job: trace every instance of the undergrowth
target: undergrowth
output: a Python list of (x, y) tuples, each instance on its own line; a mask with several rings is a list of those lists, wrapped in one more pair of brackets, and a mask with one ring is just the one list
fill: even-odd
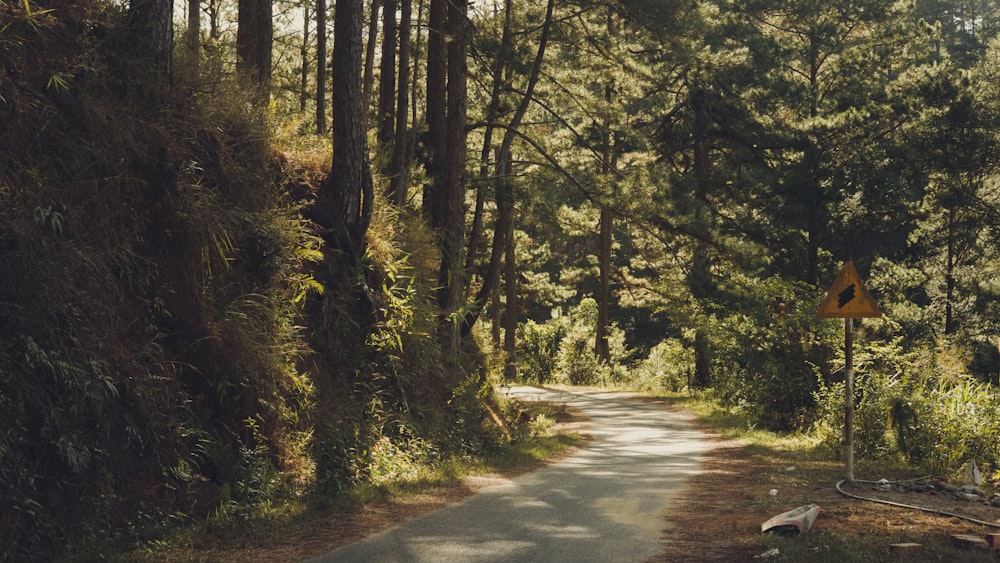
[[(194, 526), (166, 528), (161, 535), (109, 554), (112, 559), (147, 561), (212, 559), (231, 549), (259, 549), (263, 551), (316, 522), (347, 517), (369, 506), (428, 492), (436, 488), (453, 486), (466, 477), (516, 473), (553, 458), (579, 442), (580, 435), (561, 431), (553, 425), (563, 413), (559, 405), (540, 403), (529, 407), (536, 416), (529, 422), (512, 420), (517, 438), (511, 442), (497, 446), (480, 455), (442, 455), (427, 444), (412, 444), (407, 448), (398, 448), (385, 441), (378, 447), (378, 477), (349, 485), (334, 497), (324, 497), (324, 502), (305, 496), (290, 498), (236, 517), (218, 514)], [(520, 411), (523, 405), (511, 403), (503, 407), (508, 414)]]
[(136, 86), (136, 60), (130, 60), (122, 14), (114, 4), (80, 1), (45, 10), (16, 2), (0, 5), (0, 126), (5, 138), (0, 148), (0, 417), (0, 536), (0, 560), (52, 558), (65, 548), (99, 553), (105, 543), (144, 537), (148, 530), (268, 502), (281, 489), (295, 489), (307, 467), (313, 388), (297, 361), (305, 346), (298, 320), (303, 299), (316, 289), (309, 267), (320, 246), (292, 193), (279, 155), (270, 148), (265, 118), (252, 110), (235, 84), (218, 82), (209, 96), (178, 79), (171, 91)]
[[(715, 432), (742, 444), (741, 451), (756, 459), (752, 475), (742, 475), (738, 470), (727, 479), (733, 501), (722, 509), (717, 505), (704, 513), (724, 519), (726, 513), (743, 510), (759, 515), (761, 521), (804, 504), (819, 504), (820, 514), (812, 530), (798, 535), (761, 534), (754, 528), (735, 533), (743, 538), (730, 538), (735, 545), (742, 541), (752, 543), (756, 557), (763, 560), (828, 562), (905, 560), (910, 561), (996, 561), (995, 553), (960, 548), (954, 545), (950, 534), (961, 533), (979, 535), (992, 530), (955, 519), (925, 514), (918, 511), (847, 499), (835, 491), (834, 484), (845, 478), (842, 448), (830, 449), (823, 432), (775, 432), (758, 427), (751, 413), (725, 406), (708, 393), (692, 394), (675, 393), (659, 397), (670, 403), (684, 407)], [(918, 478), (928, 475), (931, 468), (897, 456), (880, 456), (862, 450), (855, 462), (856, 478), (869, 480)], [(893, 554), (889, 545), (915, 542), (921, 545), (916, 552)], [(916, 505), (924, 505), (932, 500), (917, 494), (912, 501), (895, 500)], [(961, 503), (943, 500), (947, 511), (962, 512)], [(719, 471), (718, 466), (709, 466), (708, 471)], [(776, 494), (767, 493), (773, 487)]]
[(50, 559), (72, 552), (85, 559), (102, 557), (109, 546), (156, 542), (165, 529), (243, 524), (262, 515), (300, 510), (300, 503), (335, 504), (350, 491), (423, 478), (423, 468), (451, 458), (482, 458), (506, 439), (489, 414), (490, 384), (474, 342), (461, 352), (463, 369), (442, 359), (434, 294), (438, 261), (436, 238), (420, 219), (380, 202), (361, 263), (349, 263), (325, 243), (311, 206), (330, 167), (330, 141), (301, 134), (302, 124), (276, 124), (271, 115), (226, 69), (225, 50), (209, 49), (199, 67), (177, 56), (171, 84), (155, 81), (136, 51), (121, 2), (73, 0), (45, 10), (30, 2), (0, 2), (0, 328), (0, 505), (0, 560)]

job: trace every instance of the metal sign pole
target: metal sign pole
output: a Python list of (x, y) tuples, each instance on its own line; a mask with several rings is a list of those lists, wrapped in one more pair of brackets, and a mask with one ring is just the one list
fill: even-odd
[(854, 449), (853, 445), (854, 423), (854, 392), (853, 369), (853, 318), (845, 318), (845, 395), (845, 415), (844, 438), (846, 465), (846, 478), (848, 482), (854, 482)]
[(820, 318), (843, 318), (845, 329), (845, 410), (844, 441), (846, 469), (846, 479), (850, 482), (854, 481), (854, 450), (853, 446), (854, 422), (853, 341), (854, 318), (874, 318), (881, 317), (882, 313), (871, 294), (867, 290), (852, 261), (848, 259), (820, 306), (816, 316)]

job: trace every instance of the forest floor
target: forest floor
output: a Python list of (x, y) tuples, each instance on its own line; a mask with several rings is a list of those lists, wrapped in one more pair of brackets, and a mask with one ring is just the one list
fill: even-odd
[[(995, 552), (970, 550), (953, 546), (952, 534), (970, 534), (981, 537), (1000, 528), (989, 528), (956, 518), (850, 499), (838, 492), (834, 485), (843, 477), (843, 463), (817, 457), (815, 452), (746, 445), (739, 441), (722, 437), (692, 417), (691, 422), (709, 434), (712, 447), (703, 457), (702, 472), (693, 478), (663, 522), (663, 552), (652, 561), (674, 562), (755, 561), (895, 561), (901, 558), (890, 551), (890, 545), (909, 541), (922, 546), (904, 556), (906, 561), (998, 561)], [(290, 562), (321, 555), (406, 520), (462, 500), (484, 488), (542, 466), (538, 464), (507, 472), (467, 478), (452, 486), (439, 487), (367, 505), (354, 513), (312, 518), (292, 533), (252, 547), (200, 550), (194, 559), (203, 561)], [(872, 496), (989, 521), (1000, 519), (1000, 508), (927, 493), (880, 493), (871, 485), (857, 482), (844, 489), (860, 496)], [(809, 533), (790, 538), (761, 533), (760, 526), (767, 518), (805, 504), (819, 504), (821, 512)], [(586, 435), (587, 421), (569, 412), (557, 422), (554, 431)], [(890, 475), (864, 475), (865, 466), (859, 468), (858, 479), (895, 479)]]
[[(840, 493), (835, 486), (846, 475), (843, 462), (826, 459), (815, 452), (746, 445), (737, 440), (723, 438), (705, 426), (714, 447), (703, 457), (703, 472), (693, 478), (682, 496), (680, 508), (669, 513), (664, 532), (664, 553), (654, 561), (714, 562), (719, 561), (807, 561), (811, 563), (855, 561), (998, 561), (997, 552), (956, 546), (952, 536), (958, 534), (980, 537), (1000, 529), (927, 512), (852, 499)], [(1000, 522), (1000, 509), (980, 502), (958, 500), (951, 495), (878, 491), (871, 481), (900, 479), (904, 476), (866, 474), (880, 469), (862, 466), (854, 473), (857, 481), (840, 487), (847, 493), (969, 517), (979, 521)], [(761, 524), (771, 517), (806, 504), (818, 504), (821, 511), (810, 532), (792, 538), (761, 533)], [(921, 545), (902, 555), (890, 549), (892, 544), (913, 543)]]

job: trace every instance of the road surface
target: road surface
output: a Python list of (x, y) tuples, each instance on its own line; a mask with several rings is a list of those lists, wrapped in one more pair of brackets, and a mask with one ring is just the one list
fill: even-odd
[(700, 468), (702, 454), (707, 448), (701, 434), (685, 423), (682, 417), (648, 401), (612, 392), (547, 390), (529, 387), (512, 387), (508, 392), (511, 396), (561, 402), (580, 411), (591, 420), (591, 440), (573, 455), (542, 469), (490, 487), (466, 500), (399, 525), (357, 543), (341, 548), (311, 562), (437, 562), (528, 562), (565, 563), (642, 561), (661, 552), (660, 534), (665, 525), (664, 517), (677, 493)]

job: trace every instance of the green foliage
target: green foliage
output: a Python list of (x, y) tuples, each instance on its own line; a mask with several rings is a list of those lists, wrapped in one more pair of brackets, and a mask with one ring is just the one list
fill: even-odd
[(565, 319), (556, 319), (550, 322), (562, 322), (566, 331), (560, 341), (556, 358), (559, 378), (575, 385), (609, 384), (620, 379), (628, 354), (625, 344), (623, 331), (615, 326), (609, 327), (609, 344), (611, 360), (608, 364), (601, 363), (595, 353), (596, 326), (597, 320), (597, 304), (593, 298), (586, 298), (573, 308)]
[(648, 356), (635, 364), (628, 372), (628, 384), (641, 390), (678, 392), (689, 385), (689, 381), (694, 365), (694, 352), (679, 339), (668, 339), (660, 342), (650, 349)]
[(367, 457), (366, 469), (369, 475), (367, 480), (375, 485), (404, 481), (416, 481), (420, 476), (422, 468), (430, 466), (437, 457), (435, 448), (430, 444), (419, 439), (413, 439), (395, 442), (386, 437), (381, 437), (373, 446)]
[(572, 385), (593, 385), (607, 382), (609, 373), (608, 366), (601, 364), (594, 351), (594, 342), (595, 332), (593, 328), (582, 324), (573, 324), (569, 329), (560, 344), (558, 355), (558, 368), (560, 377)]
[(418, 479), (427, 467), (452, 456), (482, 455), (496, 447), (504, 438), (486, 408), (493, 394), (473, 340), (461, 350), (460, 366), (444, 357), (438, 336), (443, 329), (435, 298), (438, 259), (434, 236), (419, 217), (406, 214), (380, 201), (370, 226), (363, 264), (349, 265), (342, 254), (328, 250), (316, 276), (324, 281), (325, 293), (310, 301), (314, 319), (323, 319), (309, 326), (316, 358), (314, 379), (317, 389), (316, 431), (311, 445), (316, 467), (316, 503), (325, 504), (355, 487), (382, 487), (389, 483)]
[(517, 357), (518, 367), (518, 373), (526, 380), (541, 383), (552, 381), (557, 374), (558, 364), (558, 354), (562, 341), (566, 334), (566, 326), (557, 320), (551, 320), (545, 323), (539, 324), (530, 319), (518, 327), (519, 333), (520, 350)]
[[(881, 374), (867, 374), (859, 373), (855, 381), (854, 451), (859, 459), (873, 460), (888, 459), (896, 455), (888, 439), (890, 405), (893, 400), (891, 392), (892, 380)], [(845, 385), (842, 380), (828, 385), (822, 384), (816, 393), (817, 419), (812, 430), (833, 457), (840, 456), (844, 437), (845, 403)]]
[(712, 356), (716, 391), (727, 404), (737, 405), (751, 413), (764, 427), (777, 430), (802, 429), (808, 426), (814, 404), (813, 393), (817, 388), (818, 379), (828, 367), (838, 334), (833, 324), (815, 317), (816, 292), (806, 285), (774, 278), (759, 280), (740, 278), (741, 284), (731, 283), (724, 287), (730, 294), (734, 305), (730, 315), (713, 319), (708, 332), (713, 335)]
[[(861, 349), (855, 387), (855, 449), (859, 458), (878, 460), (901, 458), (914, 465), (943, 475), (957, 475), (972, 460), (987, 471), (996, 471), (1000, 460), (1000, 410), (997, 406), (997, 393), (993, 386), (977, 381), (961, 372), (961, 363), (946, 348), (933, 355), (923, 352), (903, 352), (898, 340), (888, 345), (871, 344)], [(844, 382), (821, 386), (817, 394), (818, 417), (812, 431), (832, 453), (839, 453), (843, 437), (844, 413)]]
[(920, 384), (911, 383), (908, 395), (897, 399), (894, 408), (897, 445), (910, 460), (945, 474), (958, 474), (970, 460), (975, 460), (980, 467), (988, 471), (997, 471), (1000, 466), (1000, 449), (997, 444), (1000, 437), (1000, 410), (997, 405), (997, 391), (992, 387), (968, 378), (955, 382), (940, 378), (935, 384), (932, 378)]
[(277, 156), (268, 148), (266, 123), (234, 86), (221, 83), (195, 101), (188, 83), (179, 80), (171, 100), (140, 88), (129, 53), (113, 47), (121, 39), (120, 14), (101, 2), (78, 2), (49, 11), (24, 11), (4, 3), (0, 51), (9, 72), (0, 73), (1, 127), (5, 132), (0, 171), (0, 352), (0, 503), (15, 508), (0, 515), (0, 559), (54, 558), (66, 545), (97, 546), (117, 538), (139, 537), (168, 522), (185, 521), (267, 502), (288, 491), (286, 477), (305, 470), (313, 388), (298, 366), (304, 346), (299, 322), (303, 297), (319, 289), (307, 270), (320, 243), (283, 188), (286, 181)]

